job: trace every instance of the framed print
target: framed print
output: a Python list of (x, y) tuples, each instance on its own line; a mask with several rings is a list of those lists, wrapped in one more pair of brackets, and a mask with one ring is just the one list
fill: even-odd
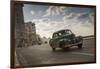
[(85, 5), (67, 4), (53, 3), (39, 2), (35, 2), (17, 1), (11, 1), (11, 68), (15, 68), (32, 67), (48, 66), (63, 65), (81, 64), (96, 63), (96, 6), (92, 5)]

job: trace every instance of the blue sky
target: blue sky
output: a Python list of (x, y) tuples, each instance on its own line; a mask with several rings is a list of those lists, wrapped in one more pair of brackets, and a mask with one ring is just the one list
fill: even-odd
[(93, 8), (89, 8), (75, 7), (61, 6), (45, 5), (36, 5), (24, 4), (23, 10), (24, 12), (24, 21), (26, 22), (31, 21), (35, 23), (36, 25), (36, 31), (42, 38), (45, 34), (45, 37), (51, 37), (53, 33), (53, 32), (57, 31), (61, 29), (67, 29), (67, 28), (72, 30), (76, 35), (83, 35), (81, 36), (93, 35), (94, 33), (94, 10)]

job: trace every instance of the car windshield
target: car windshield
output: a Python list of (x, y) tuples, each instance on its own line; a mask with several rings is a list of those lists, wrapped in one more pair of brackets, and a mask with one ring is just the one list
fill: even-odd
[(68, 35), (73, 33), (69, 30), (62, 30), (64, 31), (60, 31), (54, 34), (53, 37), (58, 37), (64, 35)]

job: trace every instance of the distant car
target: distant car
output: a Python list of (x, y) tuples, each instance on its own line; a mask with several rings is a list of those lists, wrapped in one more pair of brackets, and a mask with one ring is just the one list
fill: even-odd
[(65, 50), (65, 49), (70, 47), (73, 46), (78, 46), (78, 48), (82, 48), (83, 40), (82, 36), (75, 36), (74, 32), (73, 34), (72, 31), (69, 29), (63, 29), (65, 30), (61, 30), (53, 33), (53, 35), (49, 42), (50, 45), (53, 51), (57, 50), (55, 49), (57, 48), (61, 48)]

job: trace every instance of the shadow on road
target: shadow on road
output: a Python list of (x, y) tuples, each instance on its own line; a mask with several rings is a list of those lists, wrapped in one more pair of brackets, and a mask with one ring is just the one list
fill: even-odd
[(63, 50), (64, 49), (58, 48), (54, 51), (51, 52), (70, 52), (77, 51), (81, 51), (85, 48), (84, 47), (80, 49), (77, 47), (70, 47), (72, 48), (67, 48)]

